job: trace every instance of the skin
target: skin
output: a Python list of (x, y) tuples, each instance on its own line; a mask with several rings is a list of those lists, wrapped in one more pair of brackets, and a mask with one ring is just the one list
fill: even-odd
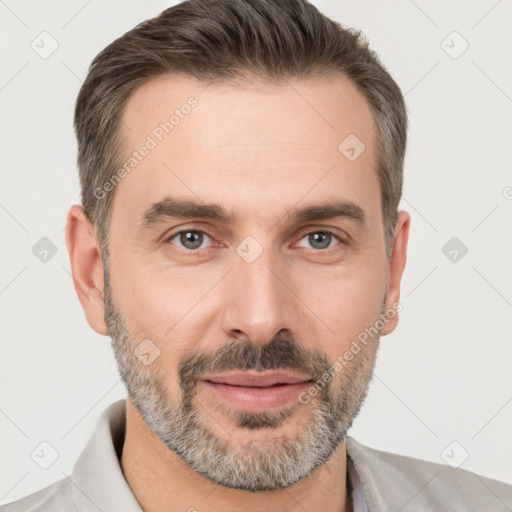
[[(253, 82), (244, 85), (220, 83), (208, 86), (191, 78), (165, 76), (152, 79), (134, 92), (124, 112), (121, 132), (127, 155), (141, 146), (154, 128), (193, 95), (199, 104), (116, 186), (112, 209), (110, 253), (110, 281), (112, 298), (133, 340), (151, 339), (161, 351), (152, 371), (165, 370), (164, 382), (169, 400), (179, 404), (178, 367), (184, 356), (194, 350), (213, 351), (225, 345), (226, 341), (250, 339), (254, 345), (264, 346), (282, 329), (301, 341), (307, 349), (318, 349), (332, 362), (346, 351), (360, 332), (374, 324), (380, 313), (399, 302), (401, 279), (405, 265), (410, 216), (399, 211), (390, 260), (386, 258), (378, 176), (374, 120), (366, 100), (348, 79), (338, 75), (271, 85)], [(126, 435), (121, 462), (126, 478), (145, 512), (195, 509), (212, 511), (315, 510), (349, 510), (345, 485), (346, 458), (345, 441), (340, 444), (328, 461), (291, 486), (283, 489), (253, 493), (216, 485), (193, 470), (150, 429), (128, 397)], [(99, 334), (108, 335), (104, 304), (104, 275), (97, 233), (77, 204), (69, 210), (66, 237), (76, 289), (90, 326)], [(200, 386), (196, 397), (212, 431), (236, 450), (248, 442), (297, 436), (310, 417), (310, 406), (304, 405), (276, 429), (240, 429), (229, 413), (231, 408)], [(169, 219), (147, 229), (139, 221), (141, 214), (166, 195), (208, 203), (218, 203), (239, 216), (237, 223), (223, 224), (205, 219)], [(340, 199), (352, 201), (365, 212), (364, 224), (344, 217), (292, 225), (287, 215), (290, 209)], [(180, 244), (179, 236), (169, 241), (170, 236), (184, 229), (206, 229), (210, 236), (195, 256)], [(346, 135), (355, 133), (367, 149), (351, 163), (337, 148)], [(247, 236), (253, 237), (264, 250), (250, 265), (235, 250)], [(328, 249), (315, 249), (307, 235), (326, 230), (336, 235)], [(393, 332), (398, 321), (398, 313), (382, 327), (381, 336)], [(335, 375), (333, 385), (341, 383), (342, 375)], [(375, 355), (378, 341), (369, 350)]]

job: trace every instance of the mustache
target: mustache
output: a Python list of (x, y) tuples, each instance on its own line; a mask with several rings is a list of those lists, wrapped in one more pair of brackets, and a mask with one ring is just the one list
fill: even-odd
[(329, 370), (331, 364), (327, 356), (317, 349), (309, 349), (304, 347), (292, 337), (277, 335), (266, 345), (255, 345), (249, 340), (232, 340), (216, 350), (202, 353), (197, 352), (189, 354), (182, 359), (178, 369), (179, 381), (185, 395), (191, 393), (193, 389), (202, 376), (208, 373), (220, 373), (234, 370), (245, 371), (285, 370), (307, 375), (315, 381), (321, 378), (324, 373)]

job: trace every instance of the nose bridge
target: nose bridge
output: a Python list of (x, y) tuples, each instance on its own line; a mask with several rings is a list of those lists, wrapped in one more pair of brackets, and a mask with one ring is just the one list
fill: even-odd
[[(282, 267), (273, 256), (270, 249), (258, 250), (259, 254), (254, 259), (246, 257), (249, 252), (254, 257), (256, 248), (250, 246), (250, 241), (248, 246), (244, 246), (243, 241), (237, 249), (237, 254), (234, 261), (234, 267), (230, 275), (230, 281), (226, 292), (228, 296), (225, 301), (222, 318), (222, 327), (225, 333), (231, 337), (238, 337), (242, 334), (252, 342), (261, 345), (268, 343), (280, 330), (294, 328), (298, 321), (293, 296), (282, 281), (286, 281), (286, 276), (282, 275)], [(250, 249), (244, 253), (244, 249)]]

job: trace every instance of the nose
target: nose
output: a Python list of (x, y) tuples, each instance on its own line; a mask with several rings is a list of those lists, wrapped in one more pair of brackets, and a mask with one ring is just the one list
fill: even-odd
[(299, 323), (299, 312), (297, 308), (297, 299), (293, 292), (289, 277), (285, 269), (279, 266), (265, 255), (266, 250), (252, 264), (238, 258), (224, 285), (223, 294), (222, 329), (226, 336), (233, 339), (248, 339), (255, 345), (264, 345), (270, 342), (274, 336), (282, 330), (290, 330), (294, 333)]

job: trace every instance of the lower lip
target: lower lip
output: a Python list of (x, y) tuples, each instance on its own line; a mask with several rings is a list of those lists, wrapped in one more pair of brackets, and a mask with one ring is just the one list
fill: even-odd
[(207, 381), (202, 381), (210, 390), (218, 396), (228, 401), (236, 407), (249, 411), (256, 412), (281, 407), (292, 401), (296, 401), (300, 393), (308, 389), (311, 384), (311, 381), (268, 387), (253, 387), (235, 386)]

